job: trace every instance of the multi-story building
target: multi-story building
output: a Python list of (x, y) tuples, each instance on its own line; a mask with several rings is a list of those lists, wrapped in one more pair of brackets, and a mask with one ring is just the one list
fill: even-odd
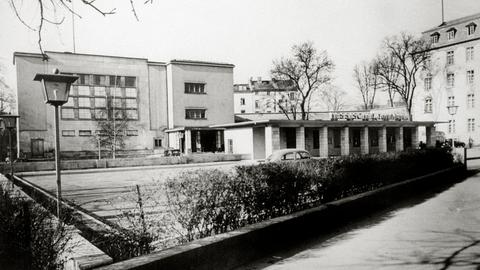
[(248, 84), (234, 84), (234, 110), (235, 114), (264, 113), (281, 113), (280, 103), (285, 104), (284, 106), (288, 106), (289, 101), (295, 99), (296, 92), (291, 90), (292, 87), (285, 81), (269, 80), (263, 80), (260, 76), (255, 80), (251, 77)]
[[(414, 120), (427, 120), (444, 122), (436, 125), (437, 131), (444, 132), (447, 138), (453, 138), (467, 143), (471, 142), (475, 144), (480, 144), (480, 103), (478, 103), (480, 83), (479, 77), (480, 73), (480, 28), (480, 13), (446, 22), (422, 33), (424, 37), (432, 43), (429, 68), (422, 72), (419, 82), (420, 86), (416, 92), (414, 116)], [(458, 106), (457, 112), (451, 117), (446, 106)]]
[(63, 73), (80, 76), (72, 87), (69, 100), (61, 109), (60, 131), (62, 152), (82, 152), (97, 151), (97, 146), (93, 137), (98, 131), (97, 121), (113, 117), (101, 113), (108, 106), (113, 106), (115, 114), (122, 113), (127, 116), (129, 124), (126, 131), (125, 150), (151, 150), (168, 146), (180, 149), (184, 152), (217, 151), (223, 149), (223, 134), (221, 130), (209, 129), (210, 124), (233, 123), (233, 65), (229, 64), (181, 60), (173, 60), (169, 62), (155, 62), (140, 58), (53, 52), (45, 52), (49, 59), (45, 62), (40, 54), (16, 52), (13, 59), (17, 70), (17, 90), (19, 121), (19, 149), (27, 155), (41, 157), (54, 149), (54, 123), (53, 108), (44, 103), (41, 84), (32, 78), (38, 73), (48, 73), (56, 67)]

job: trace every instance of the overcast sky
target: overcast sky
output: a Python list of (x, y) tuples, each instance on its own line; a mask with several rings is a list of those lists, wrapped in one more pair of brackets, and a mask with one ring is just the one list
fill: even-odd
[[(129, 0), (96, 0), (97, 4), (107, 10), (115, 4), (117, 9), (116, 14), (104, 17), (79, 3), (74, 7), (83, 17), (75, 20), (76, 34), (76, 53), (83, 53), (128, 56), (146, 58), (153, 61), (168, 61), (172, 59), (187, 59), (226, 62), (235, 64), (234, 83), (245, 83), (251, 77), (268, 77), (273, 60), (289, 54), (291, 46), (306, 41), (313, 41), (318, 50), (326, 50), (335, 63), (334, 84), (353, 94), (352, 68), (355, 64), (374, 57), (384, 37), (405, 31), (417, 34), (441, 23), (441, 0), (240, 0), (235, 1), (223, 0), (154, 0), (152, 4), (143, 5), (144, 0), (138, 0), (137, 11), (140, 21), (136, 21), (130, 10)], [(36, 33), (23, 26), (15, 16), (7, 0), (2, 0), (0, 4), (0, 60), (5, 67), (4, 76), (14, 88), (16, 84), (12, 55), (14, 51), (39, 52)], [(71, 17), (68, 13), (62, 26), (47, 25), (43, 45), (46, 51), (73, 51)], [(480, 0), (445, 0), (445, 16), (448, 20), (480, 12)], [(21, 14), (27, 23), (36, 24), (38, 9), (36, 1), (28, 0), (13, 0), (19, 5), (24, 2)]]

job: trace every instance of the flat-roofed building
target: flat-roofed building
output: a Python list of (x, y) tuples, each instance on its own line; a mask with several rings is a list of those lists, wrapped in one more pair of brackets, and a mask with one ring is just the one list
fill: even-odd
[[(98, 149), (93, 136), (99, 131), (95, 121), (111, 117), (99, 113), (108, 106), (113, 106), (116, 115), (122, 113), (127, 116), (129, 125), (125, 133), (125, 150), (150, 152), (155, 149), (163, 149), (170, 146), (188, 152), (213, 151), (223, 148), (223, 143), (216, 144), (217, 140), (223, 142), (221, 130), (210, 130), (209, 125), (233, 122), (233, 65), (229, 64), (184, 60), (173, 60), (169, 62), (156, 62), (141, 58), (55, 52), (46, 52), (48, 60), (44, 61), (41, 54), (16, 52), (13, 57), (17, 72), (17, 86), (19, 125), (19, 149), (29, 157), (43, 157), (54, 149), (54, 122), (53, 107), (45, 104), (40, 83), (32, 80), (36, 73), (49, 73), (56, 67), (63, 73), (80, 76), (72, 87), (69, 102), (62, 106), (60, 123), (61, 149), (62, 153), (92, 153)], [(195, 138), (209, 146), (192, 148), (184, 141), (169, 140), (167, 132), (172, 129), (183, 130), (199, 129), (206, 130), (202, 140)]]

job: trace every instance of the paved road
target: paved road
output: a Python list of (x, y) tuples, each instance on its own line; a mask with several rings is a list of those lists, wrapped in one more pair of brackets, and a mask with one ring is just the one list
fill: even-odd
[(315, 243), (302, 247), (295, 251), (263, 259), (240, 269), (266, 269), (270, 270), (289, 269), (426, 269), (480, 269), (480, 173), (463, 181), (419, 204), (414, 204), (371, 219), (376, 221), (371, 224), (365, 224), (327, 240), (319, 240)]
[[(172, 177), (181, 172), (199, 169), (207, 169), (212, 168), (228, 170), (239, 164), (245, 164), (245, 161), (241, 162), (224, 162), (193, 164), (171, 165), (148, 167), (114, 168), (110, 169), (71, 171), (65, 171), (62, 175), (62, 192), (63, 198), (72, 201), (95, 214), (106, 218), (115, 221), (114, 215), (118, 214), (122, 210), (130, 209), (134, 206), (136, 199), (133, 189), (137, 184), (141, 186), (141, 190), (147, 192), (150, 186), (154, 186), (163, 181), (168, 177)], [(37, 185), (55, 194), (56, 190), (56, 181), (55, 174), (51, 172), (34, 172), (32, 173), (24, 173), (19, 175)]]

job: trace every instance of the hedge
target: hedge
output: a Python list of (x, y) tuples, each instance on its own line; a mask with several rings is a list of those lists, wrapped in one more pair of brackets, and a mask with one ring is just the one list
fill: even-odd
[(243, 226), (319, 205), (323, 203), (371, 190), (386, 185), (447, 168), (453, 165), (452, 154), (442, 149), (425, 149), (404, 152), (367, 155), (354, 155), (343, 157), (315, 160), (317, 159), (291, 162), (268, 163), (246, 166), (237, 166), (233, 172), (226, 172), (218, 170), (199, 170), (186, 172), (168, 179), (165, 184), (166, 204), (170, 217), (165, 219), (175, 223), (170, 225), (179, 235), (180, 242), (187, 241), (233, 230)]

